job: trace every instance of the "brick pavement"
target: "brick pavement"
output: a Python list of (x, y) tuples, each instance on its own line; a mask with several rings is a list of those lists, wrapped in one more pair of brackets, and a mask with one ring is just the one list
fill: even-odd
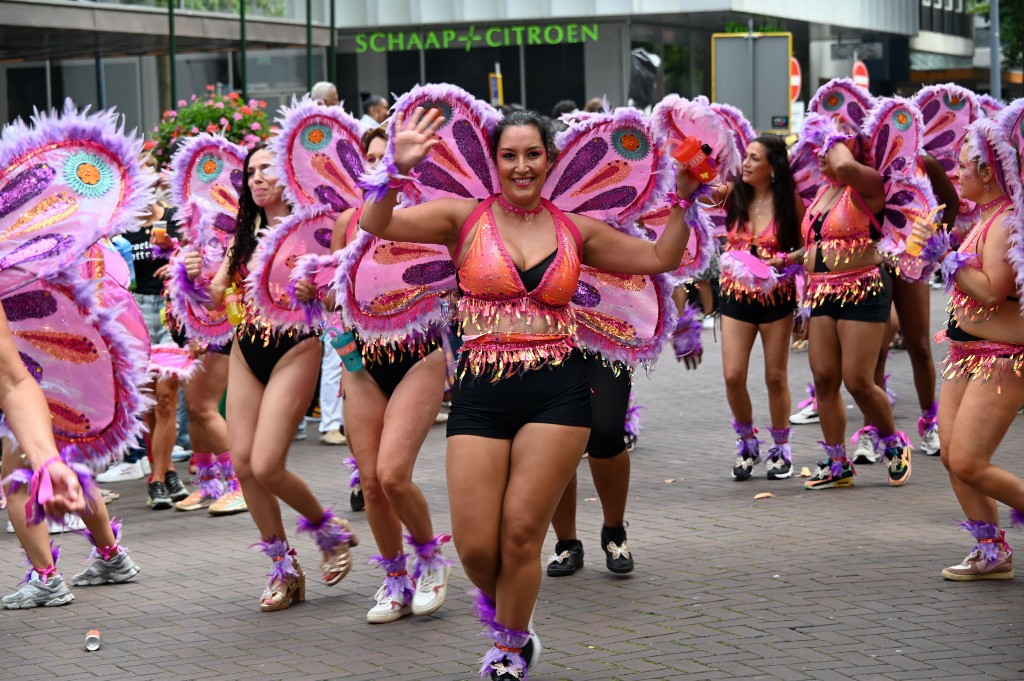
[[(601, 520), (587, 466), (581, 466), (579, 527), (587, 552), (587, 567), (571, 578), (544, 579), (536, 619), (546, 653), (531, 679), (690, 679), (869, 680), (873, 679), (1024, 679), (1024, 653), (1018, 631), (1024, 627), (1024, 593), (1020, 582), (956, 583), (942, 581), (938, 570), (961, 559), (971, 542), (955, 527), (959, 512), (938, 460), (915, 455), (912, 482), (903, 489), (889, 489), (881, 467), (862, 466), (854, 489), (805, 493), (801, 480), (733, 482), (730, 478), (733, 442), (712, 332), (705, 330), (706, 360), (699, 373), (687, 373), (667, 356), (651, 379), (638, 378), (637, 391), (644, 406), (643, 431), (633, 462), (629, 533), (638, 563), (634, 575), (623, 579), (605, 571), (597, 539)], [(362, 562), (375, 552), (363, 513), (352, 517), (365, 542), (355, 550), (356, 568), (333, 589), (310, 579), (306, 603), (278, 613), (259, 613), (257, 601), (267, 567), (264, 557), (245, 549), (257, 538), (248, 515), (214, 519), (202, 513), (152, 512), (145, 507), (143, 482), (117, 484), (122, 496), (111, 509), (125, 520), (125, 542), (144, 571), (127, 585), (75, 589), (77, 601), (63, 608), (0, 612), (0, 654), (6, 679), (381, 679), (386, 678), (471, 679), (486, 644), (471, 613), (468, 579), (456, 568), (448, 602), (436, 616), (368, 626), (363, 617), (379, 584), (379, 573)], [(319, 447), (312, 438), (293, 447), (290, 463), (325, 501), (347, 509), (343, 449)], [(416, 470), (440, 531), (450, 527), (443, 475), (443, 426), (431, 431)], [(898, 426), (914, 434), (917, 415), (906, 354), (896, 352), (891, 363)], [(818, 426), (795, 427), (793, 441), (797, 466), (814, 466)], [(0, 538), (7, 561), (0, 568), (0, 584), (6, 593), (21, 577), (13, 534)], [(756, 417), (764, 433), (767, 410), (758, 354), (750, 371)], [(83, 539), (64, 537), (63, 571), (76, 572), (87, 552)], [(1009, 467), (1024, 441), (1024, 423), (1015, 424), (997, 459)], [(809, 377), (805, 352), (791, 357), (791, 387), (798, 400)], [(316, 573), (315, 551), (306, 536), (295, 540), (306, 569)], [(103, 629), (103, 648), (90, 654), (81, 648), (86, 630)], [(941, 318), (942, 296), (933, 292), (933, 325)], [(34, 651), (47, 651), (45, 663), (31, 660)], [(761, 491), (773, 491), (774, 499), (752, 500)], [(293, 527), (295, 514), (286, 508), (286, 522)]]

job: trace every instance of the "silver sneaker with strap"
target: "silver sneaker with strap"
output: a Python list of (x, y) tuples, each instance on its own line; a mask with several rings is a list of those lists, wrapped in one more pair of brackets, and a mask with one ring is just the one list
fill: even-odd
[(5, 596), (1, 600), (3, 608), (10, 609), (25, 609), (37, 607), (52, 607), (65, 605), (71, 603), (75, 598), (61, 576), (55, 575), (44, 582), (37, 577), (34, 577), (15, 593)]
[(98, 556), (94, 561), (84, 572), (74, 575), (70, 583), (75, 586), (93, 586), (111, 583), (123, 583), (137, 575), (140, 569), (123, 549), (114, 557), (108, 561)]

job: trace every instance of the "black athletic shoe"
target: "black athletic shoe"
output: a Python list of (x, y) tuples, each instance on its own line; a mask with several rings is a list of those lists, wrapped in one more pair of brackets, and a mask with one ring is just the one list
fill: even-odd
[(180, 501), (188, 497), (190, 494), (189, 490), (183, 485), (176, 471), (168, 471), (165, 475), (164, 484), (168, 495), (172, 501)]
[(357, 487), (350, 492), (350, 507), (353, 512), (359, 512), (365, 510), (365, 501), (363, 492), (361, 487)]
[(547, 567), (547, 575), (551, 577), (570, 576), (584, 566), (584, 550), (581, 541), (577, 540), (557, 541), (554, 554), (549, 559)]
[(148, 483), (148, 505), (151, 509), (156, 510), (170, 509), (173, 503), (163, 482), (158, 480)]
[(634, 561), (627, 541), (625, 527), (610, 528), (604, 525), (601, 534), (601, 544), (606, 557), (606, 565), (608, 570), (617, 574), (625, 574), (631, 572), (634, 568)]

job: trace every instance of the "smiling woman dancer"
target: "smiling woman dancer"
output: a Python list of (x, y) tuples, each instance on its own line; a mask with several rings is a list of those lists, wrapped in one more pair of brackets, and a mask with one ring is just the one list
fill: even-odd
[[(279, 503), (280, 499), (300, 513), (299, 530), (310, 532), (325, 558), (322, 567), (324, 583), (337, 584), (351, 569), (349, 548), (357, 543), (346, 521), (334, 516), (330, 508), (324, 509), (304, 481), (285, 467), (289, 445), (314, 392), (322, 348), (316, 336), (274, 335), (258, 321), (259, 312), (246, 300), (243, 323), (238, 328), (229, 360), (227, 415), (228, 438), (242, 492), (262, 539), (258, 545), (274, 564), (259, 606), (264, 611), (280, 610), (305, 599), (305, 577), (286, 538)], [(210, 308), (218, 307), (230, 285), (241, 289), (257, 241), (259, 228), (287, 217), (291, 210), (282, 197), (283, 188), (272, 171), (272, 156), (268, 150), (258, 145), (246, 156), (235, 239), (221, 268), (211, 282), (200, 282), (208, 287)], [(186, 258), (187, 273), (192, 280), (201, 275), (201, 255), (194, 253)]]
[[(490, 139), (501, 191), (482, 203), (469, 199), (440, 199), (394, 212), (401, 177), (426, 158), (438, 139), (433, 135), (445, 122), (435, 107), (426, 113), (419, 107), (405, 120), (396, 113), (392, 176), (383, 198), (366, 203), (360, 225), (370, 233), (392, 240), (447, 244), (455, 263), (462, 295), (459, 305), (464, 337), (448, 426), (447, 471), (454, 540), (465, 571), (480, 591), (481, 616), (488, 625), (496, 646), (484, 657), (481, 673), (495, 679), (526, 679), (526, 669), (540, 654), (539, 642), (529, 627), (541, 580), (540, 552), (555, 506), (576, 468), (587, 441), (591, 418), (586, 363), (573, 344), (574, 316), (569, 303), (577, 288), (581, 261), (607, 271), (643, 274), (667, 271), (679, 265), (686, 247), (683, 200), (678, 201), (662, 238), (656, 244), (628, 236), (595, 219), (563, 213), (540, 194), (554, 156), (550, 129), (534, 114), (516, 111), (499, 123)], [(684, 170), (677, 173), (677, 193), (688, 198), (696, 186)]]
[[(961, 198), (978, 203), (982, 214), (957, 251), (947, 251), (941, 266), (951, 293), (948, 308), (950, 315), (946, 335), (951, 344), (944, 362), (938, 414), (943, 463), (949, 472), (950, 482), (967, 520), (960, 524), (978, 541), (974, 549), (958, 564), (941, 571), (946, 579), (961, 581), (1013, 578), (1012, 551), (1000, 527), (996, 500), (1011, 507), (1011, 518), (1019, 523), (1024, 505), (1024, 480), (990, 462), (1024, 400), (1024, 330), (1014, 272), (1022, 265), (1019, 248), (1011, 245), (1014, 236), (1019, 241), (1022, 232), (1021, 179), (1016, 153), (995, 121), (981, 120), (972, 125), (959, 156), (958, 175)], [(932, 231), (919, 224), (914, 233), (921, 239), (932, 237)]]

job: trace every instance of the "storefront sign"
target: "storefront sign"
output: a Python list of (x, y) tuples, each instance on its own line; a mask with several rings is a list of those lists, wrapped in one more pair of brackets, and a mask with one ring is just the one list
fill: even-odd
[(572, 44), (598, 42), (599, 24), (572, 24), (493, 26), (478, 29), (474, 24), (460, 32), (453, 28), (424, 31), (403, 31), (360, 33), (355, 35), (356, 53), (374, 52), (378, 53), (460, 48), (468, 52), (474, 47), (495, 47)]

